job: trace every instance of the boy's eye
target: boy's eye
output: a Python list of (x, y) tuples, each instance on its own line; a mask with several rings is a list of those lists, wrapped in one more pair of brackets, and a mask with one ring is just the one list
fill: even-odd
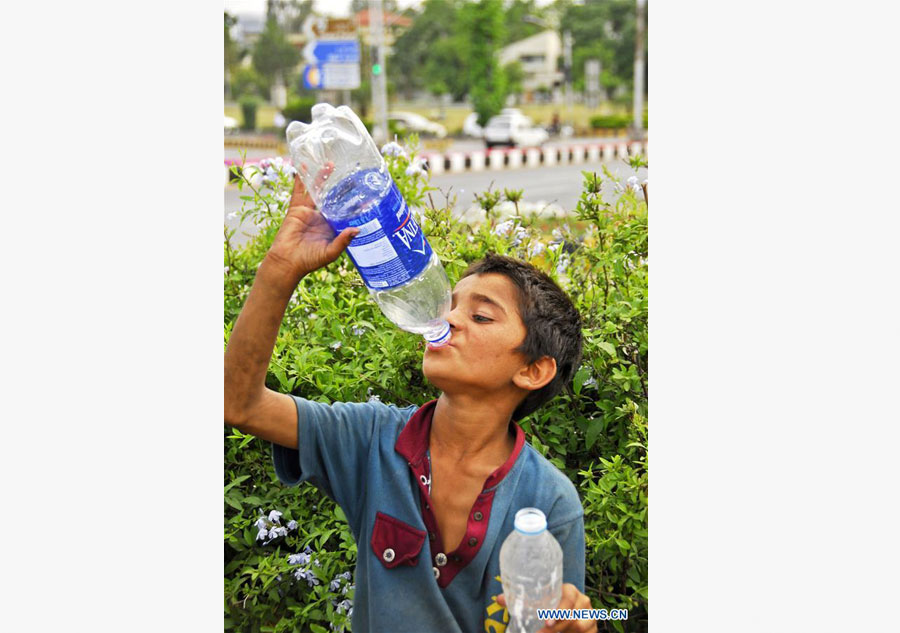
[(472, 316), (474, 321), (482, 323), (490, 322), (493, 320), (486, 317), (477, 314)]

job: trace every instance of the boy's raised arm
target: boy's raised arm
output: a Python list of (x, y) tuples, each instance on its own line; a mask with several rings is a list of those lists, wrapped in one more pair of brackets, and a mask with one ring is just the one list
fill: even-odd
[[(288, 212), (271, 246), (259, 268), (247, 300), (234, 326), (226, 349), (224, 361), (224, 422), (242, 431), (290, 448), (297, 448), (297, 410), (290, 396), (269, 390), (265, 385), (266, 374), (281, 322), (293, 291), (304, 276), (334, 261), (359, 231), (349, 227), (336, 237), (323, 216), (313, 209), (314, 203), (296, 175), (294, 188)], [(332, 169), (326, 167), (317, 177), (324, 179)]]

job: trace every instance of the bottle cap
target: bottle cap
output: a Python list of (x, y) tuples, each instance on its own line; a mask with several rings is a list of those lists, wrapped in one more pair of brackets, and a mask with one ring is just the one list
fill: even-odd
[(538, 534), (544, 531), (547, 526), (546, 518), (543, 512), (536, 508), (531, 507), (521, 509), (516, 513), (514, 521), (514, 526), (517, 531), (527, 534)]
[(444, 322), (443, 326), (439, 334), (434, 339), (426, 337), (426, 340), (429, 346), (434, 347), (438, 347), (448, 343), (451, 337), (449, 322)]

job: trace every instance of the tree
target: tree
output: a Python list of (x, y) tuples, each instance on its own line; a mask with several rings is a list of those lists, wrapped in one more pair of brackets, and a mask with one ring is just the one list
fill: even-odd
[(608, 91), (618, 88), (630, 89), (633, 81), (636, 22), (636, 5), (634, 0), (605, 0), (601, 2), (586, 2), (581, 5), (572, 4), (570, 0), (557, 0), (554, 6), (560, 16), (560, 31), (569, 30), (573, 37), (573, 85), (576, 91), (584, 90), (584, 64), (587, 59), (599, 59), (602, 65), (601, 86)]
[(231, 96), (233, 91), (231, 84), (231, 80), (243, 54), (239, 49), (237, 42), (231, 38), (230, 30), (237, 22), (237, 18), (224, 11), (224, 65), (225, 87), (226, 98)]
[(525, 16), (532, 16), (542, 20), (546, 19), (544, 10), (536, 5), (536, 0), (514, 0), (504, 9), (505, 17), (506, 31), (504, 35), (502, 46), (521, 40), (546, 30), (546, 27), (525, 21)]
[(478, 115), (478, 124), (484, 126), (490, 117), (500, 112), (507, 95), (506, 74), (498, 65), (496, 54), (502, 45), (505, 31), (503, 5), (501, 0), (481, 0), (481, 2), (464, 5), (460, 15), (463, 32), (469, 33), (468, 65), (470, 90), (469, 95), (474, 108)]
[(279, 25), (275, 17), (269, 17), (264, 30), (255, 44), (253, 51), (253, 65), (260, 76), (264, 78), (269, 89), (280, 76), (288, 80), (288, 76), (294, 69), (300, 60), (301, 52), (286, 40), (284, 32)]
[(415, 90), (427, 89), (435, 94), (451, 93), (458, 100), (467, 93), (467, 82), (465, 52), (467, 45), (465, 34), (460, 34), (458, 27), (458, 13), (463, 3), (459, 0), (425, 0), (419, 13), (407, 9), (407, 16), (413, 19), (412, 26), (399, 36), (393, 46), (393, 52), (387, 63), (390, 76), (396, 79), (398, 89), (409, 99)]

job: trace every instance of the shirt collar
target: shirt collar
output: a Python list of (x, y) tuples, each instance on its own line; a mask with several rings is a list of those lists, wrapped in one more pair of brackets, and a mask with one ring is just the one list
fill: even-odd
[[(418, 465), (424, 457), (429, 447), (429, 439), (433, 415), (437, 400), (435, 399), (424, 404), (413, 414), (399, 435), (394, 449), (414, 466)], [(495, 470), (485, 481), (484, 489), (486, 490), (497, 485), (513, 467), (525, 443), (525, 437), (524, 432), (516, 422), (511, 422), (514, 427), (516, 436), (514, 449), (505, 463)]]

